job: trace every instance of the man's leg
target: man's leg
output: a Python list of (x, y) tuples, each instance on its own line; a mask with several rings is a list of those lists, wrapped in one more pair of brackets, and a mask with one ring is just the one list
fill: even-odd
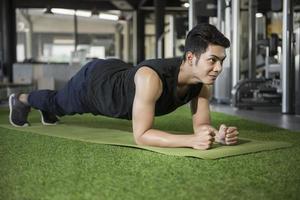
[(88, 101), (86, 98), (87, 94), (87, 84), (90, 72), (94, 66), (93, 62), (83, 67), (62, 89), (57, 91), (51, 90), (40, 90), (34, 91), (28, 94), (24, 94), (18, 95), (12, 94), (9, 101), (10, 107), (10, 121), (12, 125), (17, 126), (28, 126), (27, 117), (31, 106), (41, 111), (41, 117), (43, 124), (55, 124), (57, 121), (56, 115), (60, 116), (86, 113), (90, 112)]
[[(28, 113), (30, 112), (30, 107), (31, 107), (28, 101), (28, 94), (11, 94), (9, 98), (9, 103), (10, 113), (9, 118), (10, 122), (13, 126), (20, 127), (28, 126), (30, 124), (27, 120)], [(41, 120), (44, 125), (55, 125), (59, 121), (55, 114), (49, 113), (51, 112), (44, 111), (40, 108), (39, 110), (41, 114)], [(49, 90), (45, 92), (48, 93), (53, 93), (54, 91)]]

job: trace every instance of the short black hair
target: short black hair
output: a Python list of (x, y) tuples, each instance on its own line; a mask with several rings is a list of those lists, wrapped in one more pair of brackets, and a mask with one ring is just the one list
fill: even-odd
[(188, 34), (186, 38), (183, 59), (185, 62), (187, 52), (191, 52), (196, 55), (196, 56), (199, 60), (201, 54), (205, 52), (208, 47), (209, 44), (212, 44), (222, 46), (226, 48), (230, 47), (230, 41), (214, 26), (210, 24), (206, 23), (202, 23), (197, 25), (188, 33)]

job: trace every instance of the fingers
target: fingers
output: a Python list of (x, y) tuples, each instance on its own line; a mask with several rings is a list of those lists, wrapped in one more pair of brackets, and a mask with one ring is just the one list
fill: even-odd
[(225, 124), (221, 124), (219, 130), (222, 131), (226, 131), (227, 127)]
[(203, 127), (201, 131), (200, 129), (200, 132), (194, 134), (204, 136), (206, 135), (209, 135), (213, 137), (216, 135), (217, 130), (213, 129), (215, 128), (209, 127), (204, 127), (204, 129)]
[(225, 137), (227, 129), (227, 126), (223, 124), (221, 126), (220, 124), (219, 130), (214, 133), (216, 133), (215, 136), (215, 141), (222, 144), (225, 144)]
[(238, 136), (239, 132), (238, 132), (236, 127), (228, 127), (227, 132), (226, 130), (226, 134), (225, 141), (226, 145), (232, 145), (237, 143), (238, 141)]
[(237, 128), (235, 127), (228, 127), (226, 131), (226, 133), (231, 133), (237, 131)]
[(212, 144), (212, 142), (208, 141), (206, 142), (197, 142), (193, 145), (192, 146), (193, 149), (202, 150), (206, 150), (211, 148)]
[(225, 139), (226, 143), (229, 142), (233, 142), (238, 140), (238, 137), (235, 137), (231, 138), (227, 138)]
[(209, 135), (200, 135), (196, 136), (198, 137), (198, 142), (202, 144), (200, 145), (207, 145), (205, 144), (211, 145), (214, 141), (215, 140), (214, 135), (213, 135), (207, 134)]
[(202, 150), (206, 150), (211, 148), (213, 143), (212, 141), (208, 140), (209, 141), (198, 142), (194, 145), (193, 146), (194, 149)]
[(226, 145), (233, 145), (237, 144), (238, 140), (230, 142), (226, 142)]
[(215, 140), (215, 130), (211, 128), (209, 128), (206, 133), (207, 135), (206, 139), (208, 140), (206, 141), (210, 141), (212, 144)]
[(228, 128), (223, 124), (222, 124), (219, 129), (219, 134), (220, 132), (221, 136), (225, 135), (223, 136), (225, 137), (226, 132)]
[(224, 139), (226, 134), (227, 129), (226, 125), (222, 124), (221, 126), (220, 124), (219, 131), (219, 136), (220, 140)]
[(215, 140), (215, 134), (216, 130), (210, 127), (206, 126), (207, 127), (203, 127), (202, 130), (194, 135), (195, 136), (192, 147), (195, 149), (201, 150), (205, 150), (210, 148), (214, 142)]
[(208, 135), (206, 141), (207, 139), (208, 144), (211, 145), (212, 145), (215, 140), (215, 139), (214, 135)]
[(226, 138), (230, 138), (237, 137), (239, 133), (240, 132), (238, 132), (236, 127), (228, 127), (227, 131), (226, 132)]

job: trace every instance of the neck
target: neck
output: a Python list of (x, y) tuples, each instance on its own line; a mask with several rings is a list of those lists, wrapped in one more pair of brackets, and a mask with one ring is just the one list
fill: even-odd
[(179, 87), (188, 85), (192, 84), (196, 84), (199, 83), (199, 80), (195, 79), (193, 75), (192, 66), (191, 66), (187, 63), (189, 62), (183, 61), (180, 67), (179, 73), (178, 76), (178, 85)]

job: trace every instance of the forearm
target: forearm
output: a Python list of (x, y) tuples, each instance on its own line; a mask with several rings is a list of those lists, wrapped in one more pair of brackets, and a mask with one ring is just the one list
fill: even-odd
[(214, 130), (216, 129), (209, 123), (198, 124), (194, 123), (193, 126), (194, 133), (195, 133), (202, 132), (200, 131), (204, 128), (202, 127), (208, 127)]
[(172, 134), (162, 131), (154, 129), (150, 129), (136, 139), (137, 144), (142, 145), (152, 146), (161, 147), (191, 147), (189, 141), (191, 139), (192, 135), (176, 135)]

